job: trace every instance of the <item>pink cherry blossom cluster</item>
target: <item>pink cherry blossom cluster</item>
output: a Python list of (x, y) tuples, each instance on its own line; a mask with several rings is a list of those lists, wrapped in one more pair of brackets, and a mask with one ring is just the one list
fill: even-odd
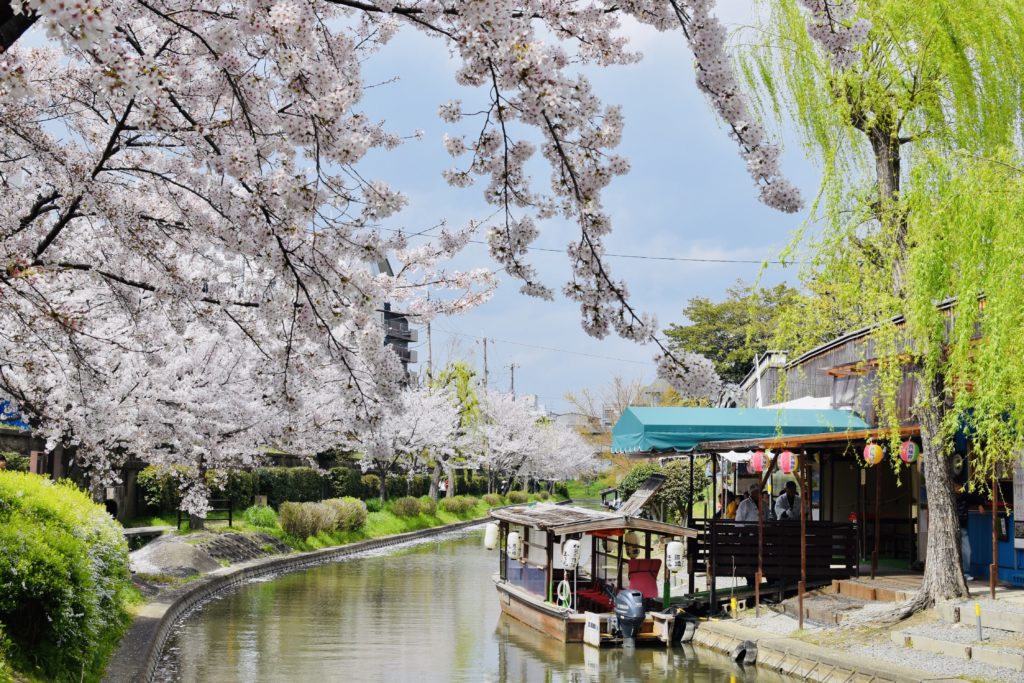
[[(604, 258), (604, 240), (613, 227), (602, 196), (614, 178), (629, 171), (629, 161), (616, 154), (624, 124), (622, 110), (599, 99), (585, 73), (589, 67), (636, 62), (619, 23), (624, 14), (661, 29), (683, 29), (697, 58), (697, 82), (732, 132), (765, 203), (788, 212), (799, 208), (799, 194), (781, 175), (778, 150), (751, 117), (727, 55), (725, 29), (712, 14), (713, 0), (625, 0), (612, 6), (602, 0), (221, 0), (29, 0), (16, 3), (49, 37), (45, 48), (16, 46), (0, 57), (0, 259), (11, 266), (0, 271), (0, 392), (16, 401), (52, 445), (75, 445), (77, 461), (100, 485), (111, 481), (127, 456), (202, 469), (248, 465), (269, 445), (300, 453), (314, 453), (358, 432), (373, 440), (401, 410), (402, 365), (384, 344), (383, 305), (415, 315), (420, 322), (485, 302), (496, 283), (489, 269), (451, 270), (446, 264), (479, 229), (486, 232), (492, 258), (532, 296), (554, 295), (525, 256), (546, 222), (559, 217), (573, 221), (578, 232), (567, 249), (573, 272), (562, 292), (579, 304), (585, 330), (655, 343), (656, 320), (632, 307), (628, 285), (615, 277)], [(401, 191), (363, 173), (366, 155), (396, 148), (405, 138), (365, 112), (364, 65), (404, 26), (443, 42), (458, 61), (456, 80), (484, 104), (441, 103), (438, 115), (454, 127), (474, 126), (444, 139), (455, 164), (443, 176), (457, 188), (478, 182), (495, 217), (442, 232), (438, 238), (412, 247), (406, 235), (383, 229), (408, 203)], [(189, 510), (203, 510), (204, 483), (182, 481)], [(702, 362), (681, 364), (695, 388), (713, 380)], [(393, 275), (373, 267), (391, 255), (401, 263)], [(551, 175), (540, 182), (530, 176), (539, 158)], [(851, 19), (843, 8), (833, 31)]]
[(870, 20), (863, 18), (856, 19), (858, 0), (801, 0), (802, 4), (810, 11), (807, 30), (809, 35), (826, 50), (834, 66), (841, 69), (854, 65), (860, 60), (860, 54), (856, 48), (866, 38), (871, 26)]
[(556, 480), (576, 478), (594, 471), (599, 465), (594, 448), (573, 429), (560, 425), (542, 421), (534, 405), (524, 397), (516, 397), (511, 394), (489, 390), (480, 393), (480, 419), (467, 434), (460, 449), (468, 455), (468, 462), (498, 476), (509, 479), (530, 477)]

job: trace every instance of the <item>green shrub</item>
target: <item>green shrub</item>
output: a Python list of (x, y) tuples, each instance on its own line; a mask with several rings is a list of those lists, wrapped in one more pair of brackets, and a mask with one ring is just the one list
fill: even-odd
[(537, 494), (537, 497), (541, 500), (547, 501), (551, 497), (549, 491), (541, 489)]
[(410, 488), (409, 482), (405, 476), (401, 476), (389, 475), (386, 480), (386, 494), (389, 499), (392, 499), (407, 495)]
[(268, 503), (273, 507), (278, 507), (285, 502), (310, 502), (322, 500), (322, 492), (325, 482), (319, 471), (308, 467), (275, 467), (271, 468), (258, 468), (257, 473), (257, 482), (258, 493), (268, 497)]
[(409, 495), (416, 497), (421, 497), (429, 494), (431, 478), (430, 476), (421, 474), (413, 476), (413, 482), (412, 489)]
[(269, 528), (275, 528), (278, 523), (277, 515), (273, 509), (268, 506), (251, 506), (244, 511), (243, 516), (244, 520), (249, 524), (256, 527)]
[(438, 507), (442, 510), (449, 513), (457, 515), (464, 515), (476, 506), (478, 502), (476, 498), (468, 496), (457, 496), (450, 498), (444, 498), (438, 503)]
[(565, 482), (560, 482), (555, 485), (555, 495), (561, 497), (566, 498), (570, 498), (568, 486)]
[(337, 528), (337, 516), (333, 507), (324, 503), (308, 502), (284, 502), (279, 509), (279, 519), (281, 527), (287, 533), (300, 539), (305, 539), (310, 536), (314, 536), (319, 533), (332, 531)]
[(437, 505), (435, 501), (428, 496), (422, 496), (418, 499), (419, 513), (426, 515), (433, 515), (436, 513)]
[(361, 497), (366, 500), (374, 498), (379, 498), (380, 492), (380, 478), (374, 474), (366, 474), (361, 476)]
[(350, 497), (359, 498), (362, 492), (361, 485), (361, 473), (358, 469), (350, 467), (337, 467), (330, 470), (328, 474), (332, 494), (337, 498)]
[(229, 470), (225, 472), (208, 472), (207, 477), (212, 499), (228, 499), (235, 510), (243, 510), (252, 505), (257, 489), (257, 474), (251, 471), (239, 470)]
[(502, 498), (499, 494), (491, 493), (483, 496), (483, 500), (486, 502), (489, 507), (497, 507), (503, 505), (504, 502)]
[(372, 513), (375, 512), (380, 512), (384, 506), (382, 502), (377, 498), (370, 498), (365, 501), (368, 512)]
[(345, 497), (326, 500), (325, 503), (334, 509), (337, 518), (336, 528), (341, 531), (357, 531), (365, 525), (368, 513), (367, 505), (362, 501), (353, 497)]
[(188, 469), (181, 466), (149, 465), (138, 473), (136, 483), (143, 494), (143, 498), (149, 511), (159, 513), (170, 512), (179, 508), (181, 496), (179, 485), (180, 479), (187, 476)]
[(528, 502), (529, 498), (529, 494), (524, 491), (510, 491), (506, 496), (507, 500), (512, 504), (520, 504)]
[(410, 496), (406, 496), (397, 499), (392, 502), (391, 507), (394, 514), (400, 517), (410, 517), (417, 516), (420, 512), (419, 500)]
[(131, 593), (128, 566), (127, 545), (119, 525), (99, 506), (69, 482), (52, 483), (48, 478), (21, 472), (4, 472), (0, 474), (0, 582), (0, 624), (6, 634), (6, 655), (13, 665), (31, 670), (40, 679), (61, 681), (96, 680), (102, 675), (103, 662), (128, 623), (125, 607)]
[(9, 471), (14, 471), (27, 472), (29, 468), (30, 458), (14, 451), (2, 451), (0, 454), (4, 456), (7, 462), (6, 469)]

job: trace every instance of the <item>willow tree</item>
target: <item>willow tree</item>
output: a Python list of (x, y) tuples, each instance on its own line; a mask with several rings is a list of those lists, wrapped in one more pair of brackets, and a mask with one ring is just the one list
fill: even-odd
[[(991, 470), (995, 449), (1021, 444), (1017, 418), (1020, 387), (997, 399), (994, 393), (1022, 377), (1000, 358), (1020, 324), (1020, 295), (996, 269), (1015, 256), (1020, 269), (1021, 243), (1015, 223), (995, 221), (1012, 207), (998, 205), (1005, 196), (987, 159), (1017, 152), (1024, 67), (1024, 7), (1016, 0), (846, 0), (834, 2), (770, 0), (752, 45), (743, 49), (739, 61), (762, 114), (779, 122), (792, 122), (810, 155), (822, 163), (821, 189), (813, 206), (808, 237), (794, 239), (793, 251), (806, 244), (811, 252), (802, 276), (814, 296), (795, 335), (813, 331), (815, 314), (822, 325), (877, 323), (905, 313), (907, 324), (883, 323), (873, 333), (874, 362), (879, 379), (877, 403), (881, 423), (898, 439), (895, 397), (904, 372), (916, 375), (914, 413), (921, 426), (924, 470), (929, 489), (929, 530), (925, 575), (920, 591), (906, 607), (906, 613), (968, 592), (959, 568), (959, 541), (949, 449), (952, 428), (958, 417), (974, 412), (990, 445), (975, 474), (981, 477)], [(990, 297), (983, 319), (985, 342), (973, 352), (970, 347), (981, 289)], [(950, 336), (945, 314), (934, 305), (952, 295), (961, 297)], [(992, 373), (999, 383), (982, 387)], [(808, 23), (808, 8), (819, 21)]]

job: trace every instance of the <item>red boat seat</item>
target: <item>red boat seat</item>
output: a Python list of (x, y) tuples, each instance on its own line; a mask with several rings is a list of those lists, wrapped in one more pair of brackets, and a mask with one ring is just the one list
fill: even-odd
[(657, 599), (660, 595), (657, 578), (661, 565), (661, 559), (631, 559), (628, 564), (629, 574), (629, 588), (640, 591), (645, 598)]

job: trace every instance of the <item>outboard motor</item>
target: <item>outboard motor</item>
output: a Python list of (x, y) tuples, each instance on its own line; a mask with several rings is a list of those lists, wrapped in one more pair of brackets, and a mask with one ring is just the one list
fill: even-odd
[(614, 607), (616, 618), (626, 646), (631, 646), (645, 619), (644, 597), (640, 591), (627, 589), (619, 592), (616, 597)]

